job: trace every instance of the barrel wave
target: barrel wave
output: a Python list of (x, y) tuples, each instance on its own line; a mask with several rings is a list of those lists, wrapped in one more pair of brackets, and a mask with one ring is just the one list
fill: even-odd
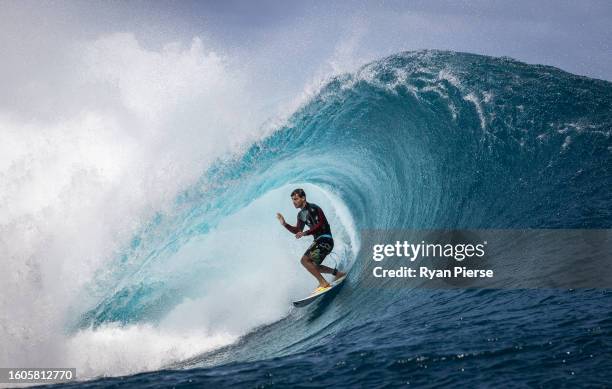
[[(612, 138), (612, 83), (569, 74), (553, 67), (527, 64), (510, 59), (442, 51), (403, 52), (365, 65), (356, 72), (330, 79), (279, 128), (241, 153), (218, 161), (176, 199), (173, 209), (162, 212), (139, 233), (109, 268), (102, 269), (84, 292), (83, 305), (74, 309), (68, 331), (76, 334), (112, 326), (149, 325), (156, 328), (202, 329), (211, 337), (227, 336), (212, 347), (182, 360), (165, 360), (164, 369), (122, 379), (123, 384), (173, 383), (296, 385), (302, 384), (396, 386), (411, 384), (430, 386), (484, 383), (515, 386), (583, 383), (604, 384), (612, 364), (607, 356), (612, 346), (612, 295), (606, 290), (440, 290), (380, 289), (369, 285), (364, 263), (357, 261), (361, 250), (358, 233), (362, 229), (456, 228), (609, 228), (612, 224)], [(292, 213), (289, 192), (298, 186), (305, 187), (309, 200), (322, 206), (330, 219), (337, 245), (331, 261), (350, 270), (347, 281), (332, 297), (301, 311), (290, 309), (290, 302), (315, 286), (298, 261), (307, 242), (295, 241), (273, 217), (280, 208)], [(292, 223), (294, 214), (284, 215)]]

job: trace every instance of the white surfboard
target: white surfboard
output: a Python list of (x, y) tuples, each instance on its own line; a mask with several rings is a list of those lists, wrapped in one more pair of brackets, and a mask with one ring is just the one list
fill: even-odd
[(311, 294), (311, 295), (303, 299), (292, 302), (295, 307), (304, 307), (310, 304), (335, 288), (341, 284), (345, 279), (348, 273), (336, 280), (331, 283), (331, 287), (319, 292)]

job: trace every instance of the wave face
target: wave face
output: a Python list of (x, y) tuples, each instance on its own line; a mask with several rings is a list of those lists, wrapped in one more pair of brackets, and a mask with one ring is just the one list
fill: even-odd
[[(166, 325), (197, 323), (211, 335), (228, 334), (230, 345), (165, 366), (193, 370), (156, 372), (124, 379), (122, 384), (155, 384), (161, 376), (175, 383), (243, 384), (270, 383), (294, 385), (308, 379), (322, 385), (381, 384), (419, 384), (425, 386), (468, 384), (515, 385), (605, 382), (612, 367), (606, 356), (612, 342), (612, 297), (608, 291), (468, 290), (457, 291), (403, 290), (386, 291), (369, 287), (363, 263), (351, 263), (360, 253), (358, 234), (361, 229), (444, 228), (609, 228), (612, 224), (612, 175), (612, 83), (573, 75), (551, 67), (525, 64), (511, 59), (450, 52), (421, 51), (396, 54), (330, 80), (278, 130), (236, 158), (219, 161), (176, 200), (175, 211), (153, 219), (112, 267), (101, 272), (91, 286), (83, 307), (76, 307), (72, 331), (101, 328), (112, 323)], [(296, 186), (304, 186), (311, 201), (321, 205), (331, 216), (341, 266), (352, 266), (347, 282), (332, 300), (304, 310), (288, 311), (289, 301), (314, 285), (297, 262), (306, 242), (295, 242), (274, 220), (274, 212), (284, 208), (288, 222), (294, 221), (288, 193)]]

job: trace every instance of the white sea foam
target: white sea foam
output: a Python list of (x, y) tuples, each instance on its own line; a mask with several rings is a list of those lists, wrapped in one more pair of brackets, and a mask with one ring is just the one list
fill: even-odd
[[(54, 99), (43, 86), (31, 90), (31, 113), (22, 108), (0, 112), (0, 197), (4, 206), (0, 207), (0, 247), (2, 267), (11, 270), (0, 272), (0, 283), (3, 289), (0, 299), (0, 366), (46, 366), (57, 361), (69, 360), (72, 366), (81, 366), (79, 361), (72, 360), (66, 348), (87, 350), (87, 342), (77, 346), (80, 340), (97, 338), (99, 329), (91, 337), (80, 334), (66, 345), (65, 330), (67, 308), (82, 303), (84, 286), (92, 279), (94, 272), (113, 259), (140, 227), (156, 213), (170, 209), (178, 192), (196, 181), (211, 161), (225, 153), (238, 151), (262, 135), (257, 125), (267, 113), (251, 114), (248, 108), (253, 95), (244, 85), (244, 75), (228, 66), (222, 55), (208, 48), (197, 38), (187, 45), (169, 44), (157, 49), (144, 48), (132, 34), (111, 34), (72, 46), (56, 55), (74, 72), (47, 75), (47, 79), (70, 86), (76, 94), (67, 101), (58, 101), (53, 110), (40, 110)], [(114, 366), (108, 365), (106, 373), (113, 373)], [(100, 361), (112, 358), (98, 355)], [(154, 361), (164, 358), (148, 355)]]
[(465, 100), (470, 102), (474, 104), (475, 108), (480, 120), (480, 125), (481, 129), (485, 130), (486, 126), (486, 122), (483, 109), (479, 99), (478, 98), (474, 93), (468, 93), (464, 98)]

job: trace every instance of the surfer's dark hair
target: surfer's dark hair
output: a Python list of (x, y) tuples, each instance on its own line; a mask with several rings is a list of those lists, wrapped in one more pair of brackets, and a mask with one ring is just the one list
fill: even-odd
[(295, 189), (291, 192), (291, 197), (292, 197), (296, 194), (300, 197), (305, 198), (306, 196), (306, 195), (303, 189), (299, 188)]

